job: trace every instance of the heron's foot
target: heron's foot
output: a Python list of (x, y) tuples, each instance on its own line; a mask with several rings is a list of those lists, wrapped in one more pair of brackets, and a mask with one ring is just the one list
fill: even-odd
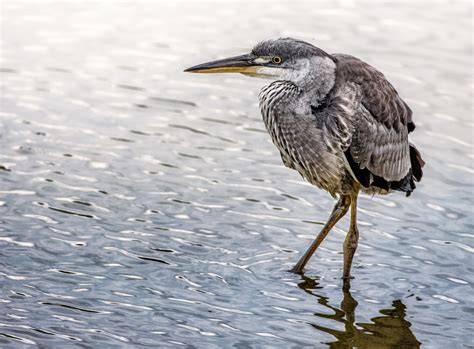
[(289, 270), (287, 271), (297, 274), (302, 274), (303, 272), (303, 267), (302, 267), (297, 264), (298, 265), (296, 265), (292, 268)]
[(347, 276), (349, 277), (345, 277), (341, 278), (343, 279), (343, 285), (342, 287), (343, 291), (349, 291), (349, 290), (351, 286), (351, 279), (355, 278), (351, 276)]

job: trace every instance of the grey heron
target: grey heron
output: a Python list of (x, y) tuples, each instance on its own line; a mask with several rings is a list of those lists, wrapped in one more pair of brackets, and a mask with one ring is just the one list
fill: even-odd
[(284, 165), (297, 171), (306, 181), (328, 192), (338, 200), (325, 225), (307, 250), (291, 271), (300, 273), (331, 229), (351, 208), (349, 229), (343, 245), (343, 270), (344, 288), (349, 287), (350, 272), (354, 254), (358, 245), (359, 233), (357, 226), (357, 199), (360, 191), (370, 194), (386, 194), (396, 191), (405, 192), (408, 197), (415, 188), (415, 182), (421, 180), (424, 163), (418, 150), (409, 142), (408, 134), (415, 129), (411, 110), (380, 71), (359, 59), (345, 54), (330, 54), (309, 43), (291, 38), (282, 38), (260, 42), (247, 54), (205, 63), (188, 68), (184, 72), (205, 73), (241, 73), (245, 75), (273, 79), (259, 94), (259, 105), (265, 126), (280, 154)]

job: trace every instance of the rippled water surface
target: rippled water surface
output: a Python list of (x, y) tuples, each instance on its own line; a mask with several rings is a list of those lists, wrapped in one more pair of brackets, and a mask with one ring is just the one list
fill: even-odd
[[(436, 2), (375, 5), (367, 2), (284, 3), (86, 2), (1, 2), (0, 227), (0, 347), (180, 347), (219, 348), (223, 347), (412, 348), (467, 348), (473, 346), (473, 160), (471, 4), (459, 2), (449, 6)], [(310, 41), (331, 52), (353, 53), (384, 71), (413, 110), (418, 127), (412, 138), (427, 159), (426, 176), (410, 199), (398, 194), (382, 197), (360, 197), (361, 240), (355, 262), (351, 294), (341, 291), (342, 245), (348, 222), (345, 218), (317, 251), (303, 277), (287, 273), (329, 215), (334, 199), (303, 182), (296, 172), (286, 169), (265, 132), (257, 106), (257, 93), (266, 82), (241, 76), (201, 76), (181, 73), (184, 68), (204, 61), (245, 53), (260, 39), (293, 36)]]

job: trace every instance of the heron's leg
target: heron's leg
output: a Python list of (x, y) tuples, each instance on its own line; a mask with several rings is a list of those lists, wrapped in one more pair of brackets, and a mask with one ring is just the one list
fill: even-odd
[(350, 227), (343, 245), (344, 258), (343, 273), (344, 285), (344, 289), (350, 289), (350, 283), (349, 281), (351, 277), (350, 272), (353, 258), (358, 245), (359, 234), (357, 226), (357, 194), (351, 196), (351, 212)]
[(327, 222), (322, 229), (316, 238), (308, 249), (298, 262), (290, 271), (296, 273), (300, 273), (313, 254), (322, 242), (329, 232), (334, 225), (346, 214), (351, 203), (351, 199), (349, 195), (341, 195), (332, 212)]

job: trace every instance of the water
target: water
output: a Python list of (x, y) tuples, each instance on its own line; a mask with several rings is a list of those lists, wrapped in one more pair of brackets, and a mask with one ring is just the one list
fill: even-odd
[[(467, 2), (449, 6), (437, 2), (376, 6), (372, 3), (254, 3), (114, 2), (27, 2), (7, 1), (2, 3), (0, 153), (0, 346), (5, 348), (38, 346), (67, 348), (108, 347), (269, 348), (273, 347), (396, 348), (472, 348), (473, 222), (472, 81), (471, 4)], [(257, 93), (265, 81), (238, 76), (201, 76), (181, 73), (189, 65), (246, 52), (261, 39), (291, 35), (314, 43), (331, 52), (346, 52), (360, 57), (383, 70), (413, 109), (418, 127), (412, 138), (426, 159), (425, 178), (412, 196), (360, 197), (361, 240), (355, 262), (351, 294), (341, 291), (342, 247), (347, 218), (330, 234), (311, 261), (304, 277), (287, 273), (327, 218), (334, 202), (329, 195), (302, 182), (297, 173), (284, 168), (263, 127), (257, 106)]]

